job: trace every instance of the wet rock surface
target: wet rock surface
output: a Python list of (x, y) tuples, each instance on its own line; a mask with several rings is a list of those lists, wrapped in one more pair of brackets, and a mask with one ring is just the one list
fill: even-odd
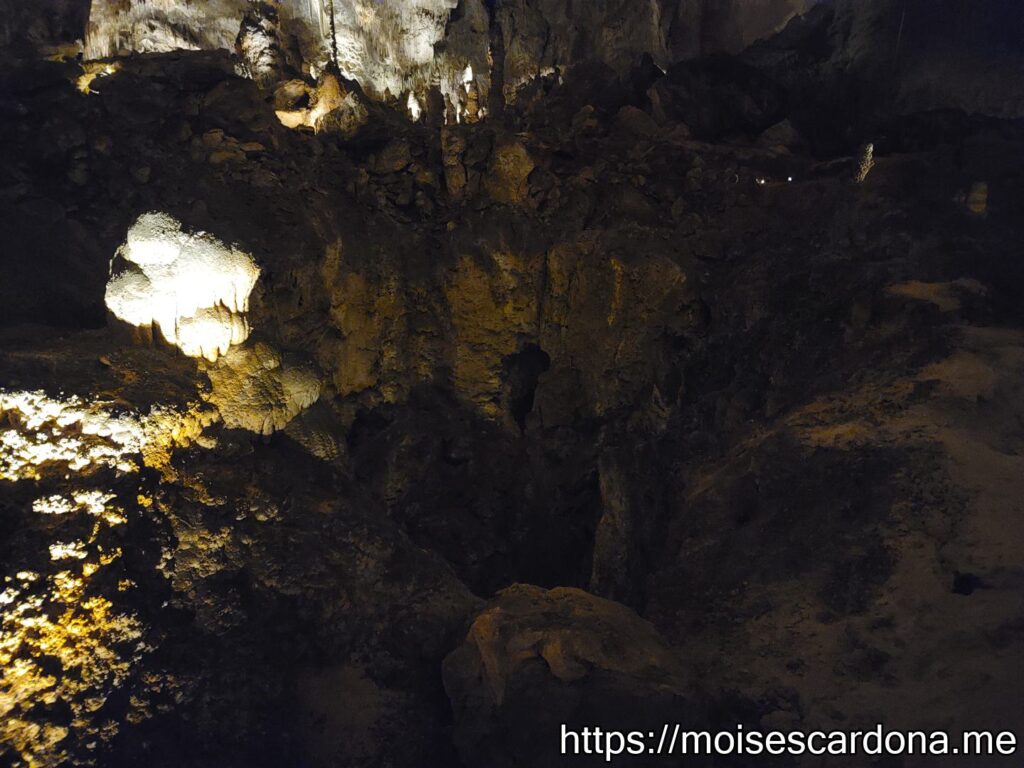
[[(170, 53), (126, 59), (79, 90), (80, 65), (23, 58), (1, 74), (0, 221), (8, 267), (0, 287), (0, 562), (2, 577), (0, 748), (13, 764), (399, 766), (557, 764), (559, 722), (594, 720), (646, 730), (674, 721), (707, 727), (1019, 729), (1020, 626), (1022, 314), (1020, 308), (1024, 134), (995, 107), (970, 116), (946, 93), (925, 105), (878, 87), (865, 118), (836, 127), (836, 48), (818, 47), (846, 6), (812, 14), (742, 56), (676, 64), (595, 65), (534, 81), (498, 118), (447, 124), (365, 99), (359, 120), (333, 131), (338, 103), (359, 90), (341, 79), (326, 122), (282, 124), (278, 111), (315, 110), (308, 81), (277, 94), (239, 76), (229, 53)], [(140, 215), (155, 210), (251, 255), (261, 272), (248, 303), (249, 338), (214, 361), (187, 358), (160, 336), (115, 323), (103, 303), (113, 256)], [(873, 163), (857, 184), (861, 148), (871, 142)]]

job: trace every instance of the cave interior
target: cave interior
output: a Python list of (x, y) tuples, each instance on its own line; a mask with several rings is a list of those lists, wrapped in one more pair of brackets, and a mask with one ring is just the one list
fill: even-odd
[[(704, 731), (1024, 731), (1024, 12), (1010, 0), (0, 0), (0, 764), (28, 768), (68, 766), (186, 768), (538, 768), (610, 764), (609, 754), (563, 755), (563, 728), (655, 732), (664, 722)], [(656, 763), (624, 750), (615, 763), (676, 766), (944, 766), (936, 756), (660, 755)], [(954, 764), (993, 768), (1010, 752)]]

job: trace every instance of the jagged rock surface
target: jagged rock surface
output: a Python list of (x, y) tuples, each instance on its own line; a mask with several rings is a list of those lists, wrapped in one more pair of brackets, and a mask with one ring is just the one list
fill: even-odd
[[(573, 729), (591, 727), (643, 729), (652, 717), (667, 716), (674, 722), (698, 725), (699, 696), (683, 665), (653, 627), (624, 606), (574, 589), (545, 590), (527, 585), (515, 585), (501, 592), (475, 619), (464, 642), (443, 663), (445, 686), (453, 705), (456, 722), (455, 741), (466, 765), (514, 766), (525, 761), (537, 766), (558, 766), (565, 758), (550, 749), (554, 721)], [(601, 764), (603, 755), (588, 763), (585, 757), (580, 764)]]

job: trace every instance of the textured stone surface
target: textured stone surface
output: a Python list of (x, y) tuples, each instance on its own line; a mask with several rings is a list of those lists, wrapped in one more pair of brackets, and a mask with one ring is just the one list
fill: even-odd
[(80, 48), (89, 13), (91, 0), (41, 0), (32, 4), (18, 2), (14, 0), (3, 0), (0, 4), (0, 41), (6, 49), (21, 47), (49, 52), (57, 51), (73, 56)]
[(250, 256), (204, 232), (186, 232), (173, 216), (149, 211), (140, 216), (129, 230), (124, 244), (118, 251), (119, 266), (108, 282), (105, 293), (106, 306), (116, 318), (144, 331), (157, 333), (191, 357), (201, 357), (213, 361), (247, 338), (249, 331), (246, 315), (250, 296), (259, 276), (259, 269)]
[(583, 4), (564, 3), (557, 0), (514, 0), (497, 4), (497, 18), (503, 37), (504, 60), (503, 81), (510, 97), (524, 83), (547, 71), (564, 70), (585, 60), (601, 61), (620, 74), (630, 71), (643, 54), (649, 54), (662, 68), (680, 60), (720, 52), (736, 53), (759, 39), (779, 30), (795, 15), (804, 12), (813, 5), (813, 0), (729, 0), (725, 2), (702, 0), (659, 0), (655, 2), (637, 3), (620, 0), (604, 0)]
[[(662, 0), (642, 4), (602, 1), (581, 7), (543, 0), (512, 0), (488, 8), (482, 0), (336, 0), (332, 5), (315, 0), (287, 0), (276, 5), (271, 14), (248, 11), (245, 0), (220, 0), (199, 5), (166, 0), (122, 4), (106, 0), (92, 0), (85, 50), (88, 57), (98, 58), (129, 53), (195, 49), (234, 49), (237, 36), (250, 71), (261, 81), (268, 79), (264, 70), (286, 57), (277, 48), (278, 28), (297, 45), (296, 53), (321, 69), (336, 51), (342, 73), (358, 81), (373, 98), (402, 97), (412, 91), (420, 103), (434, 81), (450, 102), (449, 118), (475, 120), (487, 102), (493, 76), (490, 64), (495, 33), (501, 39), (498, 80), (509, 99), (515, 99), (519, 88), (542, 74), (568, 68), (586, 60), (605, 62), (622, 75), (645, 53), (664, 66), (681, 59), (721, 51), (735, 52), (783, 26), (792, 16), (809, 8), (809, 0), (731, 0), (726, 4), (694, 0)], [(331, 29), (336, 35), (336, 44), (331, 44)]]
[(215, 0), (203, 3), (187, 3), (176, 0), (156, 0), (144, 2), (130, 0), (126, 3), (94, 0), (90, 9), (85, 49), (88, 58), (103, 58), (136, 52), (141, 53), (166, 52), (174, 50), (207, 50), (220, 48), (232, 51), (247, 5), (246, 0)]
[[(250, 74), (263, 84), (289, 55), (279, 49), (283, 38), (294, 49), (290, 51), (321, 71), (335, 55), (342, 74), (359, 82), (373, 98), (398, 97), (411, 91), (423, 95), (432, 81), (437, 81), (454, 102), (465, 101), (465, 93), (460, 94), (466, 71), (483, 73), (482, 90), (487, 93), (487, 25), (482, 21), (486, 14), (481, 0), (468, 0), (460, 5), (456, 0), (341, 0), (326, 4), (318, 0), (286, 0), (267, 5), (263, 11), (251, 7), (247, 0), (218, 0), (196, 4), (177, 0), (131, 0), (125, 3), (108, 0), (92, 0), (85, 49), (88, 59), (139, 53), (190, 50), (236, 49), (236, 40)], [(453, 21), (450, 16), (458, 6), (460, 15)]]
[(317, 372), (309, 366), (282, 361), (281, 355), (264, 343), (257, 343), (232, 350), (220, 360), (207, 368), (212, 387), (208, 399), (217, 409), (227, 427), (246, 429), (258, 434), (269, 435), (284, 428), (292, 419), (315, 402), (320, 396), (320, 382)]
[[(649, 717), (670, 716), (695, 725), (698, 720), (692, 715), (698, 696), (684, 668), (655, 629), (627, 608), (575, 589), (546, 590), (519, 584), (502, 591), (475, 619), (463, 644), (444, 660), (444, 680), (455, 714), (455, 741), (466, 765), (512, 766), (526, 761), (539, 766), (556, 766), (565, 759), (549, 746), (560, 738), (558, 722), (572, 729), (586, 727), (645, 729)], [(598, 764), (605, 759), (601, 756), (588, 764)]]

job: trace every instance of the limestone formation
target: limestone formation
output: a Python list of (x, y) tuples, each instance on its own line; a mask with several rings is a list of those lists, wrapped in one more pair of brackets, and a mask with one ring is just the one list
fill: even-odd
[(138, 328), (155, 330), (190, 357), (201, 357), (213, 361), (249, 336), (247, 316), (250, 295), (259, 276), (259, 269), (250, 256), (206, 233), (189, 233), (171, 216), (159, 212), (142, 215), (131, 228), (115, 262), (120, 262), (107, 285), (106, 304), (114, 316)]
[(212, 385), (208, 398), (209, 402), (216, 407), (226, 427), (244, 429), (263, 435), (269, 435), (284, 428), (292, 419), (315, 402), (320, 396), (320, 381), (311, 367), (285, 363), (280, 354), (264, 343), (257, 342), (232, 350), (206, 370)]
[(505, 140), (498, 143), (493, 152), (484, 186), (493, 199), (498, 202), (508, 204), (522, 204), (526, 202), (529, 190), (528, 179), (535, 166), (522, 142)]
[(854, 170), (854, 181), (858, 184), (863, 184), (866, 180), (875, 164), (874, 153), (875, 148), (873, 143), (867, 143), (861, 146), (858, 156), (856, 167)]
[[(487, 40), (483, 0), (467, 0), (461, 5), (459, 29), (450, 29), (449, 24), (457, 0), (279, 0), (253, 5), (246, 0), (219, 0), (194, 4), (177, 0), (92, 0), (85, 51), (89, 59), (178, 50), (235, 50), (237, 44), (249, 74), (261, 82), (267, 82), (285, 57), (280, 48), (280, 38), (287, 37), (297, 42), (297, 53), (319, 72), (336, 63), (343, 75), (360, 83), (366, 93), (377, 99), (394, 98), (410, 92), (424, 96), (432, 82), (439, 81), (443, 90), (464, 109), (470, 98), (463, 79), (466, 71), (486, 72)], [(475, 88), (488, 91), (486, 79)]]
[(285, 66), (285, 53), (281, 50), (279, 10), (275, 4), (267, 2), (260, 2), (251, 5), (243, 17), (236, 42), (237, 53), (244, 63), (245, 73), (262, 87), (266, 87), (282, 77)]

